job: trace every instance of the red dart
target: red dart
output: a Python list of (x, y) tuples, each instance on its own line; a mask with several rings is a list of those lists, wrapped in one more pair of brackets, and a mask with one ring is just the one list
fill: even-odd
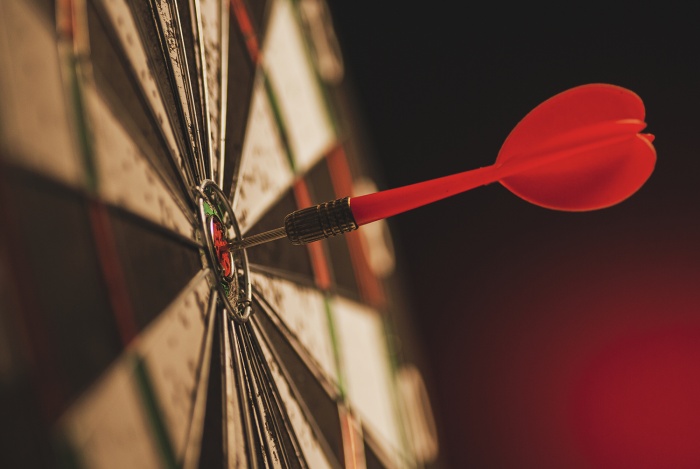
[(657, 155), (652, 144), (653, 135), (640, 133), (646, 126), (644, 105), (639, 96), (630, 90), (610, 84), (589, 84), (567, 90), (543, 102), (524, 117), (507, 137), (493, 165), (398, 188), (356, 197), (340, 199), (290, 213), (285, 220), (285, 227), (248, 238), (231, 247), (239, 249), (286, 236), (295, 244), (303, 244), (346, 232), (368, 223), (402, 213), (445, 198), (497, 181), (521, 198), (537, 205), (553, 209), (571, 211), (588, 211), (612, 206), (631, 196), (645, 183), (653, 171)]
[(556, 95), (536, 107), (517, 124), (505, 141), (493, 165), (429, 181), (358, 197), (351, 198), (351, 209), (357, 224), (361, 225), (407, 211), (477, 187), (498, 181), (521, 198), (543, 207), (571, 211), (595, 210), (617, 204), (637, 191), (646, 181), (653, 171), (656, 159), (652, 135), (638, 133), (646, 127), (644, 104), (637, 94), (621, 87), (605, 84), (591, 84), (573, 88)]

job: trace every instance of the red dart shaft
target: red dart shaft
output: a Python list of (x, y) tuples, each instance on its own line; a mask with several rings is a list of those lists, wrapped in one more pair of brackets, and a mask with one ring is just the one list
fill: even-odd
[(402, 187), (351, 198), (350, 206), (357, 225), (362, 225), (399, 214), (416, 208), (492, 182), (498, 179), (498, 170), (495, 165), (488, 166)]

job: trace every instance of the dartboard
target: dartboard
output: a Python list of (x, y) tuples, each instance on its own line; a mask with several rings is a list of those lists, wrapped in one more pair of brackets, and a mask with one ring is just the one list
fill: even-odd
[(1, 467), (155, 468), (162, 467), (252, 468), (425, 467), (437, 462), (437, 444), (419, 349), (406, 311), (387, 224), (379, 221), (349, 234), (299, 247), (282, 240), (247, 248), (233, 247), (247, 236), (280, 227), (287, 213), (321, 202), (376, 190), (353, 100), (327, 5), (321, 0), (5, 0), (0, 3), (0, 406)]

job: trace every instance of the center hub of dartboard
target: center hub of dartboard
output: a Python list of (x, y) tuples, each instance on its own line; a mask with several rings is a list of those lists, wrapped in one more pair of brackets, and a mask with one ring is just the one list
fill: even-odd
[(216, 216), (212, 216), (211, 225), (214, 249), (216, 261), (218, 261), (218, 267), (221, 273), (224, 278), (230, 278), (233, 273), (233, 255), (230, 249), (230, 242), (227, 235), (226, 230), (223, 224)]
[(241, 233), (234, 213), (228, 199), (219, 187), (212, 180), (206, 180), (197, 188), (198, 194), (198, 207), (201, 226), (200, 238), (203, 244), (204, 263), (212, 270), (212, 277), (216, 287), (219, 299), (233, 319), (240, 322), (246, 321), (251, 313), (251, 287), (247, 256), (245, 249), (236, 250), (232, 248), (236, 241), (241, 239)]

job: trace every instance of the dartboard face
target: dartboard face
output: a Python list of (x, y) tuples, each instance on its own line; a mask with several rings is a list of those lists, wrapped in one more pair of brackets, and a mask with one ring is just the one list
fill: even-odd
[(0, 382), (1, 467), (209, 467), (251, 468), (304, 467), (425, 467), (437, 461), (437, 442), (419, 359), (401, 297), (387, 226), (379, 222), (344, 236), (305, 246), (293, 246), (284, 240), (237, 251), (227, 247), (245, 236), (280, 227), (286, 214), (315, 203), (375, 190), (367, 160), (362, 158), (340, 53), (326, 4), (318, 0), (140, 0), (44, 1), (6, 0), (0, 4)]

